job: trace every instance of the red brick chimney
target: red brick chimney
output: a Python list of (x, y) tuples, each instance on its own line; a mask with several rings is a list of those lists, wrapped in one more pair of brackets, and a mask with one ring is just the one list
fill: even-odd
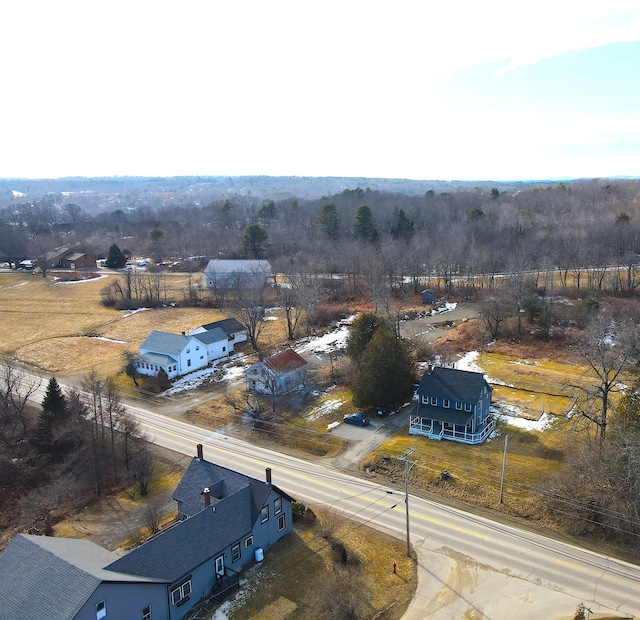
[(197, 444), (197, 457), (199, 460), (203, 460), (203, 445), (201, 444)]
[(272, 482), (272, 471), (270, 467), (267, 467), (266, 470), (266, 482), (269, 484), (273, 483)]
[(211, 502), (210, 491), (208, 487), (203, 490), (204, 502), (204, 504), (205, 508), (209, 507)]

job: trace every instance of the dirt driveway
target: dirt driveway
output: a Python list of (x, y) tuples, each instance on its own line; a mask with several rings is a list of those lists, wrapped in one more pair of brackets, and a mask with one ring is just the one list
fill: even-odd
[(432, 316), (422, 318), (408, 321), (402, 321), (400, 327), (401, 336), (413, 340), (417, 340), (430, 343), (447, 334), (451, 324), (481, 317), (479, 304), (475, 303), (465, 302), (463, 303), (458, 303), (455, 309)]

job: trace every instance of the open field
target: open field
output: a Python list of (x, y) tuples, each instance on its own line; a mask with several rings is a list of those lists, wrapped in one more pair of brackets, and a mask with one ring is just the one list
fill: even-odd
[[(30, 273), (0, 273), (0, 354), (11, 354), (19, 360), (47, 371), (63, 374), (81, 374), (96, 366), (101, 374), (117, 372), (121, 365), (120, 356), (124, 350), (135, 350), (153, 329), (179, 333), (190, 330), (204, 323), (214, 321), (230, 315), (219, 310), (199, 308), (167, 307), (136, 312), (116, 310), (102, 306), (100, 291), (114, 275), (73, 283), (56, 283), (52, 276), (46, 279)], [(260, 341), (266, 344), (284, 339), (283, 320), (266, 322)], [(182, 299), (187, 283), (187, 275), (168, 276), (168, 291), (171, 298)]]

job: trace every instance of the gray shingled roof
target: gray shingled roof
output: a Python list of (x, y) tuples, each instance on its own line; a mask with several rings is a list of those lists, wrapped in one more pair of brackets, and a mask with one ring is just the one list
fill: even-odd
[(425, 372), (422, 378), (418, 392), (421, 395), (435, 396), (451, 400), (472, 403), (477, 403), (481, 396), (483, 388), (486, 384), (483, 373), (472, 372), (440, 367), (434, 367), (431, 372)]
[[(204, 488), (210, 488), (212, 501), (222, 499), (248, 486), (251, 478), (237, 472), (204, 460), (194, 457), (173, 494), (172, 498), (181, 503), (181, 511), (185, 514), (190, 516), (202, 510), (204, 506), (202, 494)], [(261, 483), (264, 487), (267, 483)]]
[(205, 272), (224, 273), (222, 274), (243, 272), (252, 273), (256, 273), (260, 272), (270, 276), (271, 272), (271, 266), (268, 260), (237, 259), (211, 259), (208, 263)]
[(153, 330), (140, 346), (140, 350), (148, 350), (156, 353), (160, 353), (168, 355), (179, 355), (192, 337), (186, 336), (155, 330)]
[(116, 561), (107, 568), (111, 570), (167, 580), (173, 583), (203, 563), (222, 552), (232, 544), (251, 534), (253, 523), (251, 519), (251, 489), (247, 486), (206, 509), (185, 520), (180, 522)]
[(418, 403), (415, 407), (413, 413), (424, 418), (466, 426), (470, 421), (474, 414), (472, 413), (459, 410), (428, 405)]
[(206, 345), (216, 342), (224, 341), (227, 342), (228, 338), (227, 334), (220, 328), (214, 328), (204, 332), (193, 334), (193, 338), (195, 338), (201, 342)]
[(231, 317), (202, 325), (205, 330), (212, 330), (216, 328), (220, 328), (229, 336), (242, 331), (246, 331), (246, 328), (235, 318)]
[(48, 620), (72, 620), (101, 582), (150, 582), (148, 578), (124, 574), (106, 570), (105, 566), (117, 559), (117, 555), (87, 540), (68, 539), (18, 534), (0, 555), (0, 618), (37, 618), (46, 616)]
[(154, 353), (147, 353), (140, 356), (146, 363), (162, 366), (173, 364), (177, 362), (177, 356), (174, 358), (167, 355), (158, 354)]

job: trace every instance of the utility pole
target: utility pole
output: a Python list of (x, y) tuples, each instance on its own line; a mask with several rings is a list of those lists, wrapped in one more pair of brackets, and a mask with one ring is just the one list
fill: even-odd
[(412, 448), (401, 457), (398, 459), (405, 462), (405, 495), (406, 517), (406, 531), (407, 553), (407, 557), (410, 557), (410, 535), (409, 512), (408, 478), (410, 470), (414, 463), (409, 463), (409, 458), (416, 450)]
[(508, 442), (508, 435), (505, 435), (505, 439), (503, 459), (502, 470), (500, 490), (500, 494), (499, 503), (503, 504), (503, 498), (504, 484), (506, 465), (507, 450)]

